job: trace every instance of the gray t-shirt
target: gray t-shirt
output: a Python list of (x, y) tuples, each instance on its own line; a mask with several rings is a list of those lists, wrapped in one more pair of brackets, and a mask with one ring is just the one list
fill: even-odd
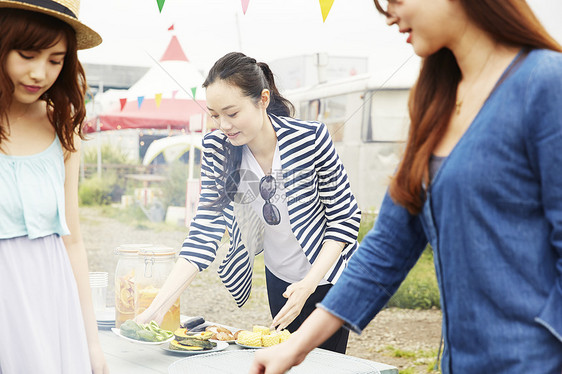
[(437, 156), (432, 154), (429, 161), (429, 178), (431, 182), (439, 169), (441, 165), (446, 158), (445, 156)]

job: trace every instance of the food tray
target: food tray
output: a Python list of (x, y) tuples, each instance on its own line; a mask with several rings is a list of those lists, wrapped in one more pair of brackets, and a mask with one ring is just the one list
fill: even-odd
[[(199, 355), (185, 358), (177, 361), (168, 367), (168, 374), (232, 374), (247, 373), (253, 361), (255, 350), (233, 350)], [(291, 369), (286, 373), (293, 374), (380, 374), (374, 363), (372, 364), (368, 361), (337, 353), (320, 350), (313, 350), (300, 365)]]

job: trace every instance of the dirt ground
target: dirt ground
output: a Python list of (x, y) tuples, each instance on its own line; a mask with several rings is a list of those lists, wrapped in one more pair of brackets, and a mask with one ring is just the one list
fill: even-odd
[[(441, 334), (441, 310), (411, 310), (390, 308), (382, 310), (360, 335), (352, 333), (348, 344), (347, 354), (392, 365), (409, 373), (428, 373), (435, 360)], [(107, 301), (108, 306), (114, 306), (114, 287), (112, 281), (117, 261), (114, 249), (122, 244), (141, 243), (159, 244), (179, 248), (188, 230), (181, 227), (156, 228), (134, 224), (127, 224), (103, 215), (99, 209), (83, 207), (81, 211), (81, 224), (84, 240), (88, 253), (90, 271), (109, 271), (110, 282)], [(216, 273), (216, 269), (219, 261), (215, 261), (211, 267), (200, 274), (181, 297), (181, 315), (202, 316), (207, 320), (245, 329), (251, 329), (253, 324), (267, 325), (271, 320), (267, 303), (267, 298), (263, 279), (255, 278), (251, 297), (243, 308), (238, 308), (233, 300), (221, 283)], [(224, 248), (220, 248), (218, 258), (224, 257)]]

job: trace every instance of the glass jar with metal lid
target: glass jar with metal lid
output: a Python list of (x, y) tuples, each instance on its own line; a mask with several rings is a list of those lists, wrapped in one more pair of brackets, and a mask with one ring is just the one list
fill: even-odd
[(115, 273), (115, 327), (119, 328), (122, 323), (135, 317), (135, 276), (136, 270), (139, 260), (139, 250), (153, 247), (153, 244), (125, 244), (116, 248), (114, 252), (118, 257)]
[[(137, 263), (134, 292), (135, 298), (135, 315), (142, 313), (151, 304), (171, 272), (176, 260), (177, 253), (173, 248), (161, 246), (154, 246), (140, 249), (138, 255), (139, 260)], [(171, 331), (175, 331), (180, 326), (180, 298), (178, 298), (167, 312), (164, 317), (160, 325), (160, 328)]]

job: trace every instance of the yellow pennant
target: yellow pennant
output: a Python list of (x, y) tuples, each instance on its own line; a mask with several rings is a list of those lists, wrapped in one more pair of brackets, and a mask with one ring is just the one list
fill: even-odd
[(155, 103), (157, 108), (159, 108), (162, 98), (162, 93), (158, 93), (156, 94), (155, 95)]
[(319, 0), (320, 3), (323, 20), (323, 22), (325, 22), (328, 15), (333, 4), (334, 0)]

